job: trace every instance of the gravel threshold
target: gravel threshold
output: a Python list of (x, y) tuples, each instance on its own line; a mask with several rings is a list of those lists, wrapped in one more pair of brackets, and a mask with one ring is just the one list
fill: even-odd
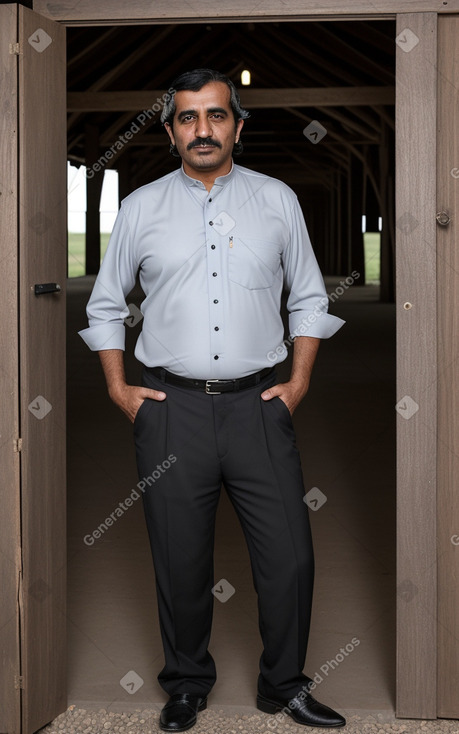
[[(97, 710), (88, 710), (72, 705), (50, 724), (39, 730), (41, 734), (104, 734), (108, 732), (139, 734), (155, 734), (159, 731), (159, 707), (129, 713), (113, 712), (103, 709)], [(195, 734), (264, 734), (273, 733), (282, 734), (306, 732), (325, 734), (326, 729), (307, 727), (296, 724), (289, 716), (272, 716), (246, 708), (242, 709), (235, 707), (217, 708), (210, 707), (199, 714), (197, 724), (190, 730)], [(391, 712), (365, 714), (347, 714), (347, 726), (338, 730), (346, 734), (459, 734), (459, 721), (446, 719), (429, 721), (419, 720), (395, 719)]]

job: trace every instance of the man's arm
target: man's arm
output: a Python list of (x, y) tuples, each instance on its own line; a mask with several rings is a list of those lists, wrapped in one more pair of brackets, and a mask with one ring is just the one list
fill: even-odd
[(127, 416), (131, 422), (134, 422), (135, 417), (141, 405), (146, 398), (163, 401), (167, 396), (164, 392), (142, 387), (127, 385), (126, 381), (124, 365), (124, 353), (122, 349), (100, 350), (99, 355), (106, 380), (109, 395), (112, 400)]
[(280, 383), (265, 391), (261, 395), (262, 399), (269, 400), (276, 396), (280, 397), (287, 406), (291, 415), (306, 394), (308, 390), (313, 367), (316, 357), (320, 342), (319, 338), (303, 336), (297, 336), (294, 341), (294, 348), (292, 369), (289, 381), (285, 383)]

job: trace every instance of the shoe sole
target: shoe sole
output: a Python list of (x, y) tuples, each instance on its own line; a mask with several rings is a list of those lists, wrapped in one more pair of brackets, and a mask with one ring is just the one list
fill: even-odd
[(339, 728), (345, 726), (346, 722), (328, 725), (312, 724), (307, 724), (294, 716), (294, 712), (286, 706), (280, 704), (257, 694), (257, 708), (263, 712), (269, 714), (275, 714), (280, 711), (288, 714), (295, 722), (305, 726), (310, 726), (314, 728)]
[[(182, 732), (192, 728), (197, 722), (197, 716), (196, 719), (191, 725), (183, 727), (177, 728), (171, 728), (163, 726), (160, 720), (159, 725), (161, 730), (171, 732)], [(207, 709), (207, 698), (198, 706), (197, 712)]]

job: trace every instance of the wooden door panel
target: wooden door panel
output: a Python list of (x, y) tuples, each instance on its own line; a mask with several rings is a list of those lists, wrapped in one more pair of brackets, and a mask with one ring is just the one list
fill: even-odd
[(439, 47), (438, 74), (438, 125), (437, 212), (445, 211), (452, 220), (445, 226), (437, 225), (438, 322), (439, 326), (438, 351), (439, 381), (438, 386), (439, 419), (438, 423), (438, 716), (459, 719), (459, 498), (457, 487), (459, 472), (459, 381), (458, 377), (459, 339), (459, 229), (456, 218), (459, 212), (459, 145), (458, 141), (459, 113), (459, 16), (446, 16), (439, 19), (438, 37)]
[(397, 15), (396, 86), (396, 264), (397, 340), (397, 665), (397, 716), (412, 718), (437, 718), (435, 675), (437, 646), (436, 633), (436, 423), (437, 372), (436, 351), (435, 208), (437, 13), (410, 13)]
[(20, 692), (19, 685), (20, 667), (19, 648), (18, 590), (21, 564), (20, 545), (20, 461), (16, 442), (19, 436), (18, 391), (18, 339), (17, 324), (18, 320), (17, 253), (18, 242), (17, 127), (17, 57), (10, 52), (10, 45), (17, 41), (17, 7), (13, 5), (0, 5), (0, 263), (2, 282), (0, 289), (0, 352), (1, 356), (0, 383), (1, 406), (0, 413), (0, 446), (1, 492), (2, 503), (0, 517), (0, 646), (2, 661), (2, 678), (0, 688), (0, 731), (15, 734), (20, 731)]
[[(65, 291), (67, 252), (66, 229), (66, 63), (65, 28), (21, 6), (19, 10), (19, 128), (20, 144), (19, 171), (20, 205), (19, 209), (20, 377), (22, 541), (23, 567), (21, 606), (21, 629), (23, 734), (34, 732), (66, 709), (66, 534), (65, 495), (66, 491), (65, 332)], [(34, 285), (51, 282), (59, 284), (60, 292), (35, 296)]]

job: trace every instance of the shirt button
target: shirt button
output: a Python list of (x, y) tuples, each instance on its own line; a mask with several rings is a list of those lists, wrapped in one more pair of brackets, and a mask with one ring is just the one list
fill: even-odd
[(213, 275), (214, 278), (215, 276), (216, 278), (217, 274), (215, 271), (212, 275)]
[(209, 221), (209, 225), (212, 226), (213, 226), (213, 221)]
[(214, 357), (214, 360), (218, 360), (219, 358), (218, 354), (217, 356), (216, 354)]
[(209, 198), (208, 201), (211, 202), (212, 202), (212, 198)]
[(213, 303), (214, 301), (214, 304), (216, 304), (218, 303), (218, 299), (214, 299)]
[(211, 249), (213, 249), (214, 250), (216, 246), (213, 244), (212, 246), (211, 244)]
[(214, 328), (215, 331), (219, 331), (219, 327), (217, 326), (215, 327)]

